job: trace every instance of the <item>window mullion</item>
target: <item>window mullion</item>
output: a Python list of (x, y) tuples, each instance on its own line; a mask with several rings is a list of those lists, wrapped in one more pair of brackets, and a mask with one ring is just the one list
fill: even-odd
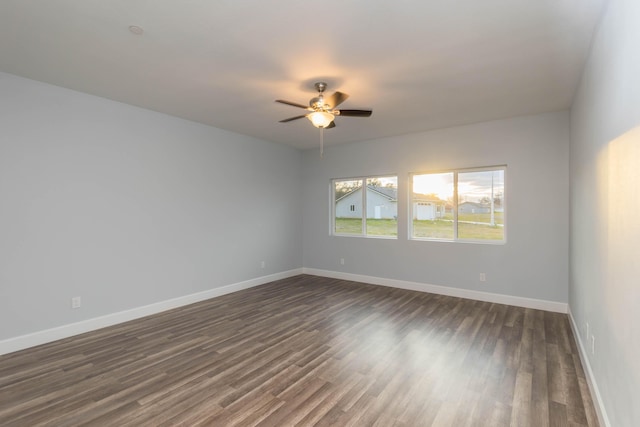
[(362, 195), (362, 228), (361, 232), (363, 236), (366, 236), (366, 230), (367, 204), (366, 204), (368, 188), (367, 185), (367, 180), (366, 178), (362, 180), (362, 186), (363, 190)]
[(409, 201), (406, 218), (407, 218), (407, 239), (413, 239), (414, 235), (414, 226), (413, 222), (414, 218), (414, 179), (412, 173), (409, 176), (409, 188), (408, 199)]
[(453, 203), (453, 223), (454, 221), (453, 238), (454, 240), (458, 240), (458, 172), (454, 172), (453, 181), (454, 186)]
[(331, 204), (332, 214), (331, 212), (332, 217), (331, 232), (332, 234), (336, 234), (337, 227), (336, 212), (336, 186), (337, 180), (333, 180), (332, 183), (332, 189)]

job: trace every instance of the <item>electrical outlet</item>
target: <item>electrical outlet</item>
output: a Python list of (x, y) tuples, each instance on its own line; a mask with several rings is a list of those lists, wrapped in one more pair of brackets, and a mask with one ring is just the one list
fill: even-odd
[(486, 280), (486, 274), (484, 273), (480, 273), (479, 275), (479, 279), (481, 282), (485, 282)]
[(591, 336), (591, 349), (592, 355), (595, 355), (595, 338), (592, 334)]
[(589, 323), (587, 320), (586, 325), (586, 329), (585, 327), (586, 333), (585, 335), (587, 340), (588, 340), (590, 336), (590, 332)]
[(343, 265), (345, 265), (345, 259), (343, 258), (340, 259), (340, 264)]
[(71, 300), (71, 307), (74, 309), (80, 308), (81, 306), (81, 297), (77, 296), (79, 297), (73, 297)]
[(265, 268), (266, 267), (266, 263), (265, 261), (261, 261), (261, 268)]

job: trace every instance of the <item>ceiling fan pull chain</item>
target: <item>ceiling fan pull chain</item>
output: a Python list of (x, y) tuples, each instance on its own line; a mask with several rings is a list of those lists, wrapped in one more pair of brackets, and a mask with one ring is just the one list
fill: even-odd
[(320, 129), (320, 158), (324, 157), (323, 156), (323, 133), (324, 129), (322, 126)]

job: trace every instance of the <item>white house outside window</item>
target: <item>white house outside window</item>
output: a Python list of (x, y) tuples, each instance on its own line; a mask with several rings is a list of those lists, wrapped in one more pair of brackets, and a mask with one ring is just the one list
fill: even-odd
[(336, 179), (332, 181), (332, 198), (333, 202), (332, 229), (332, 234), (339, 235), (397, 238), (397, 176), (382, 176), (378, 177), (365, 177), (353, 179)]

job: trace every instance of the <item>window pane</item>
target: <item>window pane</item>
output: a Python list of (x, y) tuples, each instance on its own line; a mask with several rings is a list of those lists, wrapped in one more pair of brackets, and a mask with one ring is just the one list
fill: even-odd
[(413, 175), (412, 216), (412, 238), (454, 239), (453, 206), (454, 184), (453, 173), (440, 173), (438, 174)]
[(366, 203), (367, 207), (366, 234), (370, 236), (397, 236), (397, 177), (393, 176), (391, 177), (385, 177), (369, 178), (366, 180), (367, 184)]
[(335, 228), (334, 232), (337, 234), (355, 234), (362, 235), (362, 180), (344, 180), (344, 181), (334, 181), (334, 190)]
[(462, 239), (483, 240), (504, 240), (504, 170), (494, 170), (492, 171), (460, 172), (458, 176), (458, 237)]

